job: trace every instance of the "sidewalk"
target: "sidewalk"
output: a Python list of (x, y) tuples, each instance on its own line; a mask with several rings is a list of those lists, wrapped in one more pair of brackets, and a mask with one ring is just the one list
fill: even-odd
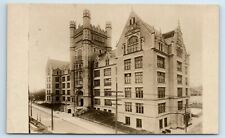
[[(72, 117), (72, 114), (70, 114), (63, 112), (58, 111), (54, 111), (54, 117), (56, 117), (63, 120), (75, 125), (79, 125), (81, 127), (89, 130), (91, 132), (89, 133), (103, 134), (115, 134), (115, 130), (111, 128), (101, 125), (97, 123), (91, 122), (87, 120), (82, 119), (77, 117)], [(46, 108), (33, 104), (33, 107), (38, 109), (49, 114), (51, 114), (51, 110), (48, 108)], [(86, 132), (88, 133), (90, 132)]]

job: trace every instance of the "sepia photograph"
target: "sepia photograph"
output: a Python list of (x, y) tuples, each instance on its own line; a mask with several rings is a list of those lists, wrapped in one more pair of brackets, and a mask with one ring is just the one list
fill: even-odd
[[(27, 24), (24, 25), (27, 31), (25, 41), (27, 45), (26, 53), (27, 77), (27, 90), (22, 93), (24, 100), (27, 104), (22, 108), (27, 112), (17, 118), (28, 118), (23, 127), (27, 127), (26, 131), (20, 132), (35, 134), (155, 134), (205, 134), (203, 127), (208, 124), (202, 119), (207, 116), (203, 111), (205, 107), (203, 97), (211, 97), (205, 92), (207, 88), (203, 84), (204, 76), (202, 72), (204, 65), (203, 55), (206, 29), (206, 23), (205, 16), (211, 11), (216, 17), (218, 13), (218, 7), (214, 5), (180, 5), (122, 4), (94, 4), (90, 5), (80, 4), (29, 4), (24, 6)], [(8, 18), (13, 17), (13, 6), (8, 7)], [(9, 105), (7, 114), (10, 114)], [(218, 118), (214, 118), (216, 123)]]

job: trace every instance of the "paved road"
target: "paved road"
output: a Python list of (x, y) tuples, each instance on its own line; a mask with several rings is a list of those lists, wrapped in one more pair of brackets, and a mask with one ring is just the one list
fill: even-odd
[[(61, 112), (54, 112), (54, 130), (51, 132), (56, 133), (68, 133), (87, 134), (114, 134), (115, 130), (111, 128), (106, 127), (98, 124), (81, 119), (76, 117), (72, 117), (71, 114), (69, 114)], [(33, 118), (37, 119), (40, 121), (49, 128), (50, 132), (51, 130), (51, 110), (46, 108), (41, 107), (33, 104), (32, 113)]]

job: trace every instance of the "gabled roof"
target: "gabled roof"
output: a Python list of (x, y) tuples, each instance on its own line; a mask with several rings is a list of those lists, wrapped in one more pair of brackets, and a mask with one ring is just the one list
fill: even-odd
[(58, 68), (62, 70), (63, 69), (69, 69), (70, 65), (70, 63), (65, 61), (63, 61), (52, 59), (48, 59), (47, 64), (47, 68), (51, 67), (53, 69), (57, 69)]
[(163, 38), (165, 39), (173, 37), (175, 33), (174, 29), (173, 31), (172, 31), (162, 34)]

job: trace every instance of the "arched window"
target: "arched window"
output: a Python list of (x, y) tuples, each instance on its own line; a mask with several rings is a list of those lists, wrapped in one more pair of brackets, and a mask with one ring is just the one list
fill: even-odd
[(127, 48), (127, 54), (135, 52), (141, 50), (139, 43), (138, 38), (137, 36), (133, 36), (128, 39)]

